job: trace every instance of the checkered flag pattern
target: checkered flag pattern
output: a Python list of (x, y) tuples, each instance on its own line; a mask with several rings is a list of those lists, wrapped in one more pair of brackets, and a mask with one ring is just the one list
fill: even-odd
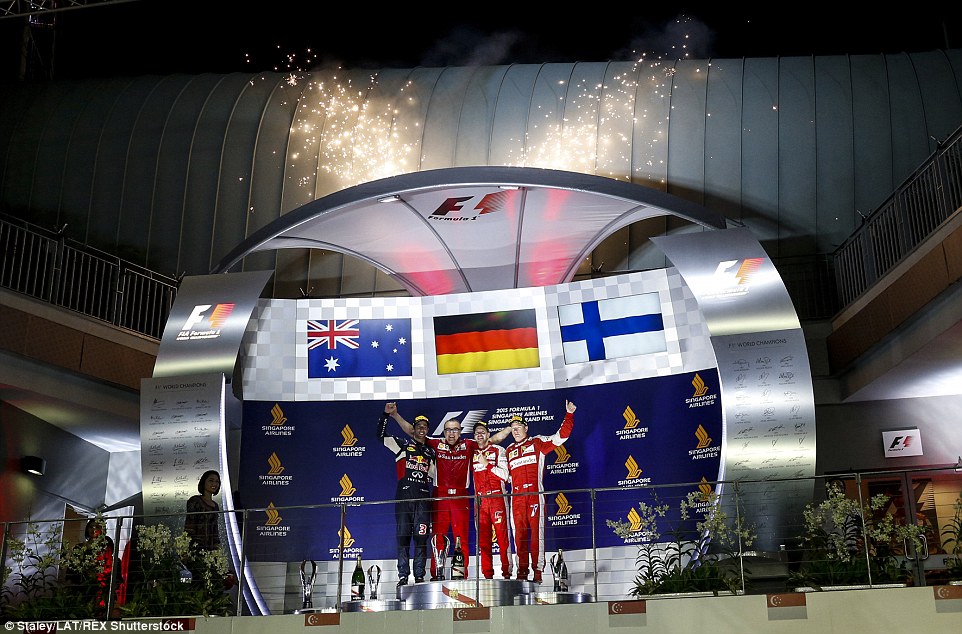
[[(673, 375), (717, 366), (708, 329), (694, 297), (674, 267), (546, 287), (526, 288), (438, 296), (341, 299), (261, 300), (255, 309), (241, 348), (241, 363), (245, 400), (309, 401), (366, 400), (437, 398), (486, 393), (535, 391)], [(657, 292), (660, 302), (667, 350), (660, 352), (572, 364), (565, 364), (558, 306)], [(308, 376), (307, 320), (373, 319), (411, 319), (412, 376), (348, 378), (312, 378)], [(534, 308), (538, 329), (539, 367), (438, 375), (433, 320), (437, 317)]]

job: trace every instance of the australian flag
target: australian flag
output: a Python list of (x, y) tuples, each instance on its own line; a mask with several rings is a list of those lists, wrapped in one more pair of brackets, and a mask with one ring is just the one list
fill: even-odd
[(384, 377), (389, 376), (410, 376), (412, 372), (411, 335), (411, 320), (400, 319), (387, 319), (307, 320), (308, 378)]

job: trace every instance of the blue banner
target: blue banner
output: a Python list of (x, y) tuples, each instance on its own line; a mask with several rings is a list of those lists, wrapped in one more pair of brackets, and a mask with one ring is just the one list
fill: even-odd
[[(587, 488), (611, 488), (598, 493), (595, 503), (597, 547), (633, 544), (606, 526), (606, 520), (633, 523), (639, 501), (653, 501), (648, 486), (718, 480), (722, 449), (722, 412), (716, 369), (691, 373), (559, 390), (492, 394), (398, 402), (399, 413), (410, 421), (422, 412), (431, 419), (430, 433), (437, 436), (444, 419), (487, 420), (493, 433), (506, 426), (512, 413), (521, 412), (528, 422), (530, 435), (553, 435), (565, 416), (565, 399), (575, 403), (574, 428), (568, 441), (546, 457), (544, 473), (546, 541), (548, 551), (561, 545), (568, 550), (592, 547), (591, 500)], [(384, 502), (394, 499), (396, 480), (393, 455), (375, 436), (384, 402), (296, 402), (246, 401), (244, 411), (239, 484), (241, 501), (247, 508), (268, 509), (251, 515), (246, 534), (247, 552), (254, 561), (336, 560), (342, 538), (348, 558), (361, 554), (365, 559), (392, 559), (396, 556), (393, 504)], [(405, 435), (391, 420), (387, 432), (399, 436)], [(468, 551), (474, 553), (474, 530)], [(307, 510), (289, 507), (318, 505)]]

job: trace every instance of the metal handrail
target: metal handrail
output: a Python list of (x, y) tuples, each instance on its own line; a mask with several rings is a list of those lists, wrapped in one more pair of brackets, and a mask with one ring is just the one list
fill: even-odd
[(840, 306), (844, 308), (853, 302), (905, 258), (916, 247), (933, 234), (945, 221), (962, 207), (962, 126), (944, 141), (938, 144), (934, 152), (879, 207), (863, 218), (863, 224), (834, 251), (832, 257)]
[(178, 289), (178, 280), (66, 238), (63, 231), (50, 231), (18, 219), (0, 217), (0, 287), (109, 323), (116, 327), (132, 331), (156, 340), (160, 339)]

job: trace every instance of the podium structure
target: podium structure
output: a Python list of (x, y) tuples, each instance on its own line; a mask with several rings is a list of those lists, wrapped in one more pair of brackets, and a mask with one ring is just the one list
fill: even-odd
[[(204, 466), (222, 471), (223, 510), (234, 510), (233, 490), (242, 490), (246, 509), (258, 509), (241, 545), (236, 515), (226, 512), (224, 527), (250, 614), (291, 611), (263, 597), (283, 595), (288, 579), (275, 572), (289, 561), (317, 560), (319, 579), (328, 579), (324, 609), (361, 610), (330, 591), (356, 555), (385, 569), (384, 585), (395, 581), (392, 516), (367, 503), (394, 497), (388, 457), (369, 432), (386, 400), (432, 411), (435, 428), (456, 416), (467, 431), (479, 419), (498, 429), (514, 411), (524, 411), (534, 433), (553, 433), (560, 423), (564, 399), (578, 404), (574, 433), (545, 469), (545, 532), (564, 547), (571, 573), (570, 593), (546, 593), (520, 582), (431, 582), (400, 588), (404, 610), (454, 605), (509, 605), (519, 601), (582, 602), (605, 597), (608, 587), (623, 588), (634, 572), (599, 569), (588, 559), (638, 542), (588, 530), (592, 518), (629, 519), (636, 500), (650, 484), (699, 481), (701, 494), (724, 492), (720, 480), (750, 480), (747, 492), (766, 501), (745, 512), (758, 531), (756, 550), (777, 550), (776, 529), (810, 501), (815, 463), (814, 399), (805, 341), (793, 305), (773, 263), (748, 228), (728, 228), (722, 215), (666, 193), (607, 178), (544, 169), (479, 167), (423, 171), (357, 185), (312, 202), (257, 230), (224, 257), (210, 275), (185, 278), (161, 342), (154, 377), (144, 382), (142, 412), (145, 512), (176, 515)], [(229, 272), (284, 248), (335, 250), (371, 264), (409, 292), (407, 297), (316, 299), (261, 298), (274, 271)], [(440, 344), (445, 333), (473, 332), (487, 323), (504, 323), (529, 333), (526, 351), (498, 364), (451, 365)], [(619, 228), (642, 223), (656, 229), (643, 248), (645, 270), (575, 279), (586, 256)], [(581, 490), (611, 486), (627, 492), (598, 512)], [(250, 561), (275, 571), (258, 579)]]

